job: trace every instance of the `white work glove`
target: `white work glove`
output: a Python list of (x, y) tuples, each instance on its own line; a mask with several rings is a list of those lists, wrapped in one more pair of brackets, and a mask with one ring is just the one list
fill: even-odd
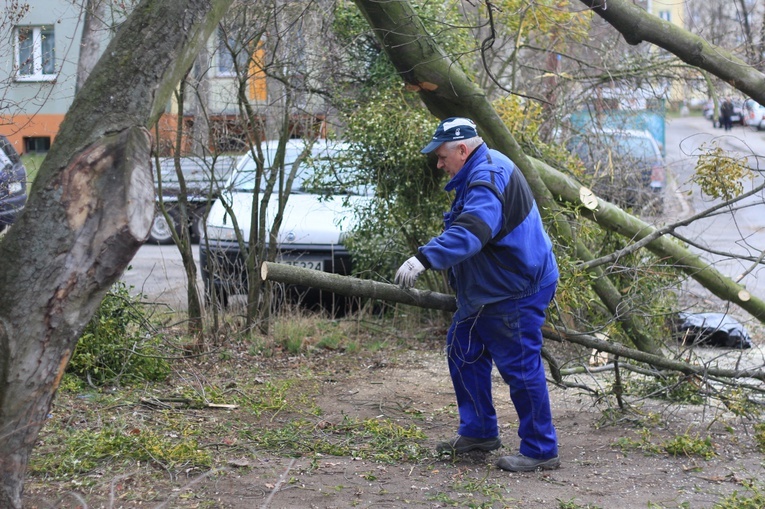
[(403, 289), (407, 289), (413, 287), (420, 274), (426, 270), (422, 263), (414, 256), (405, 261), (398, 270), (395, 276), (394, 283), (398, 285)]

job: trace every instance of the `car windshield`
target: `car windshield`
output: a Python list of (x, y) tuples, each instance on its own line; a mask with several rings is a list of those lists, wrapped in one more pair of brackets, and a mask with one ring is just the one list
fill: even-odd
[[(275, 165), (276, 147), (271, 145), (263, 146), (264, 175), (260, 183), (260, 190), (265, 191), (266, 180), (270, 177), (279, 178), (278, 172), (282, 172), (281, 177), (286, 180), (296, 161), (300, 160), (291, 188), (291, 193), (332, 194), (368, 194), (365, 188), (353, 184), (354, 168), (347, 153), (347, 146), (342, 144), (331, 145), (322, 141), (314, 143), (309, 154), (305, 154), (306, 145), (299, 143), (289, 143), (285, 149), (284, 165)], [(238, 191), (251, 192), (255, 188), (257, 165), (248, 154), (232, 177), (232, 187)]]
[(650, 160), (656, 158), (656, 153), (654, 145), (649, 138), (636, 136), (623, 135), (619, 134), (611, 137), (611, 149), (615, 152), (631, 159), (642, 160)]
[(574, 151), (588, 167), (594, 167), (596, 163), (603, 164), (613, 161), (627, 162), (644, 161), (653, 162), (659, 158), (656, 145), (648, 136), (640, 136), (623, 133), (604, 133), (599, 136), (583, 139), (573, 147)]

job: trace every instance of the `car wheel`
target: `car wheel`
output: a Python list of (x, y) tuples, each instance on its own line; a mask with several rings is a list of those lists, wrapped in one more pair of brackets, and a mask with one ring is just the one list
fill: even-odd
[(205, 204), (205, 206), (198, 207), (193, 211), (190, 228), (191, 241), (194, 243), (200, 243), (204, 234), (204, 224), (207, 217), (208, 208)]
[(216, 287), (214, 286), (210, 288), (206, 287), (205, 296), (205, 302), (206, 306), (218, 306), (222, 309), (224, 309), (228, 306), (229, 300), (229, 295), (223, 287)]
[[(157, 244), (164, 245), (171, 244), (173, 241), (171, 226), (160, 210), (157, 210), (150, 230), (148, 241)], [(176, 232), (179, 227), (178, 221), (173, 211), (169, 211), (168, 214), (174, 222), (175, 224)]]

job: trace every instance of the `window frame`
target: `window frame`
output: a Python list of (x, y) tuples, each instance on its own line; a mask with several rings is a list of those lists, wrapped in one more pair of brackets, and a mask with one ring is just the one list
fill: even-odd
[(227, 48), (227, 44), (237, 50), (236, 60), (239, 65), (241, 71), (246, 73), (250, 72), (254, 55), (249, 54), (243, 44), (237, 37), (243, 32), (242, 28), (234, 24), (225, 26), (221, 24), (216, 31), (213, 64), (215, 77), (226, 78), (233, 78), (237, 77), (235, 58)]
[(225, 44), (233, 42), (230, 36), (227, 37), (228, 32), (220, 25), (216, 31), (216, 36), (215, 75), (218, 77), (236, 77), (236, 73), (233, 56), (228, 50)]
[[(56, 68), (55, 35), (55, 30), (52, 25), (19, 25), (14, 28), (14, 59), (15, 63), (14, 76), (14, 80), (21, 82), (54, 81), (58, 75)], [(32, 32), (32, 44), (30, 50), (31, 55), (32, 73), (23, 75), (22, 71), (29, 66), (29, 62), (21, 62), (22, 50), (22, 44), (21, 35), (23, 30)], [(48, 73), (45, 72), (47, 66), (43, 59), (45, 54), (50, 54), (52, 63), (48, 62), (52, 67), (52, 72)], [(46, 51), (44, 42), (45, 38), (52, 39), (52, 43)]]

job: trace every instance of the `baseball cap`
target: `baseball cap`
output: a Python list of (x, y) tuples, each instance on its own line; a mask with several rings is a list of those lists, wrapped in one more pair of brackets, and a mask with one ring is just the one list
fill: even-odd
[(427, 154), (437, 149), (442, 143), (450, 141), (468, 139), (478, 136), (475, 123), (470, 119), (462, 117), (450, 117), (441, 122), (435, 132), (430, 143), (426, 147), (421, 150), (421, 153)]

